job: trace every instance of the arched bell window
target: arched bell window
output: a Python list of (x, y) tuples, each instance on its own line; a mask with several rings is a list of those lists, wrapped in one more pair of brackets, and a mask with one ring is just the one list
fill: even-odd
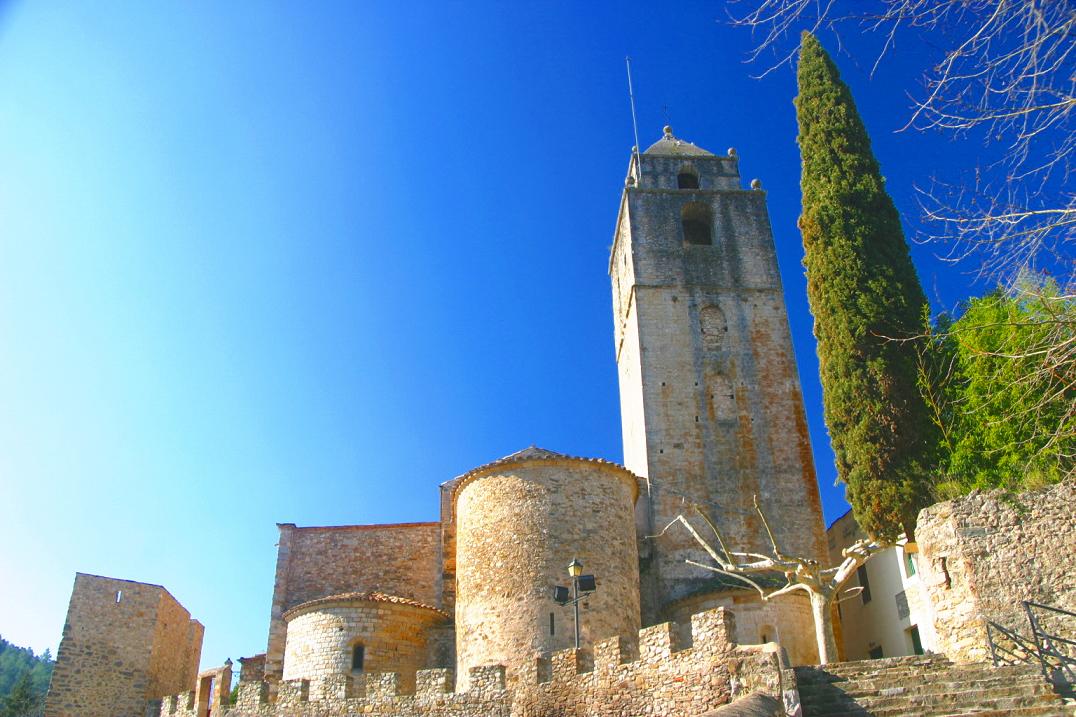
[(691, 167), (686, 167), (681, 169), (677, 177), (677, 184), (679, 189), (699, 189), (699, 179), (697, 174)]

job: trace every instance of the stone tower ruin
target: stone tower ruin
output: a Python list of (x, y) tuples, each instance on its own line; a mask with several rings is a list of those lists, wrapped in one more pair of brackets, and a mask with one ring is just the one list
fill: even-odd
[(621, 201), (609, 269), (612, 282), (616, 357), (619, 375), (625, 466), (645, 481), (636, 516), (640, 550), (643, 618), (645, 625), (676, 616), (728, 590), (710, 572), (685, 564), (685, 558), (699, 559), (700, 548), (684, 530), (660, 531), (694, 502), (702, 505), (723, 530), (732, 550), (760, 550), (769, 545), (752, 503), (756, 494), (785, 549), (821, 559), (825, 554), (822, 515), (803, 405), (765, 197), (758, 184), (742, 189), (735, 150), (721, 157), (676, 138), (667, 126), (663, 137), (644, 152), (633, 155)]
[(45, 717), (123, 717), (144, 715), (148, 701), (189, 689), (197, 678), (204, 628), (162, 586), (77, 573), (44, 711)]

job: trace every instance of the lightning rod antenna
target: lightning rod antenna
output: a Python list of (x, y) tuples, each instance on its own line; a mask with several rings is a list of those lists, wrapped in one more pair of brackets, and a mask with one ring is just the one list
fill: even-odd
[(631, 60), (630, 56), (626, 56), (626, 62), (629, 96), (632, 118), (635, 143), (636, 175), (636, 182), (638, 182), (641, 175), (641, 158), (639, 154), (639, 143), (636, 113), (631, 73)]

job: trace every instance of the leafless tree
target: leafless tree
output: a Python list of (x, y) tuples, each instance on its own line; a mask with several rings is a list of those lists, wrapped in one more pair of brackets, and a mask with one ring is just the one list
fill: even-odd
[(881, 42), (873, 67), (881, 63), (903, 31), (928, 41), (925, 46), (942, 46), (933, 66), (924, 69), (924, 85), (913, 100), (905, 128), (934, 129), (980, 138), (993, 150), (991, 159), (972, 169), (973, 181), (933, 181), (922, 189), (924, 210), (936, 229), (931, 238), (954, 240), (949, 256), (957, 260), (973, 253), (981, 258), (984, 273), (1012, 280), (1023, 268), (1061, 265), (1065, 275), (1057, 278), (1062, 287), (1072, 287), (1073, 242), (1076, 237), (1076, 196), (1069, 183), (1076, 140), (1071, 124), (1076, 66), (1076, 4), (1061, 0), (729, 0), (732, 24), (749, 28), (760, 38), (751, 59), (760, 60), (772, 51), (775, 61), (766, 72), (794, 59), (798, 48), (797, 30), (832, 31), (838, 39), (848, 25), (877, 32)]
[[(832, 606), (837, 599), (842, 587), (863, 563), (873, 554), (887, 547), (870, 539), (860, 539), (842, 551), (843, 560), (839, 565), (827, 568), (817, 560), (785, 553), (778, 545), (772, 529), (755, 496), (754, 504), (769, 537), (771, 548), (768, 553), (730, 551), (719, 529), (699, 505), (691, 506), (694, 514), (704, 522), (717, 541), (717, 550), (709, 543), (683, 514), (678, 515), (662, 532), (679, 523), (686, 528), (712, 560), (713, 565), (687, 559), (688, 564), (736, 579), (757, 591), (764, 602), (797, 591), (807, 592), (812, 609), (820, 664), (826, 664), (837, 659), (837, 651), (832, 622)], [(782, 573), (787, 583), (783, 587), (768, 592), (759, 582), (758, 577)], [(847, 596), (855, 596), (862, 588), (853, 588)]]
[[(939, 245), (942, 258), (957, 262), (970, 260), (979, 277), (998, 282), (1018, 296), (1042, 306), (1046, 340), (1013, 359), (1039, 358), (1036, 369), (1028, 378), (1028, 385), (1049, 385), (1058, 390), (1046, 393), (1055, 400), (1069, 400), (1076, 380), (1076, 319), (1072, 308), (1076, 295), (1076, 194), (1071, 183), (1076, 135), (1071, 124), (1076, 98), (1076, 4), (1068, 0), (728, 0), (732, 24), (750, 29), (758, 39), (751, 59), (762, 64), (765, 74), (795, 59), (801, 30), (831, 34), (839, 45), (848, 31), (875, 33), (877, 41), (872, 73), (900, 41), (911, 40), (928, 60), (921, 87), (908, 89), (911, 100), (903, 130), (935, 130), (982, 144), (977, 165), (940, 169), (929, 164), (917, 188), (924, 217), (919, 239)], [(1059, 291), (1047, 297), (1034, 289), (1043, 282), (1021, 281), (1030, 273), (1051, 275)], [(1053, 432), (1056, 440), (1073, 440), (1074, 416), (1071, 410)]]
[(1076, 196), (1069, 183), (1076, 140), (1071, 121), (1076, 102), (1074, 94), (1076, 5), (1065, 0), (748, 0), (728, 0), (733, 24), (751, 29), (759, 37), (752, 58), (757, 61), (772, 53), (775, 60), (764, 73), (793, 60), (798, 49), (798, 30), (831, 31), (838, 38), (849, 25), (878, 33), (880, 43), (873, 67), (882, 62), (903, 32), (925, 41), (921, 47), (940, 47), (934, 63), (923, 70), (923, 87), (914, 94), (905, 128), (940, 130), (983, 140), (987, 159), (959, 180), (930, 178), (921, 189), (923, 207), (932, 227), (928, 238), (948, 240), (947, 257), (957, 260), (973, 254), (981, 260), (982, 273), (1008, 282), (1026, 268), (1058, 268), (1065, 273), (1057, 279), (1064, 289), (1073, 283), (1073, 243), (1076, 238)]

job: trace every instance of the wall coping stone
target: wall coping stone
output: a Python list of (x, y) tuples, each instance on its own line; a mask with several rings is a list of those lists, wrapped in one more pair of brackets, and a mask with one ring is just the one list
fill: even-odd
[(407, 598), (382, 593), (375, 591), (344, 593), (319, 598), (302, 603), (285, 611), (282, 615), (284, 621), (289, 622), (294, 618), (318, 608), (332, 606), (349, 607), (361, 602), (380, 603), (388, 603), (408, 606), (432, 612), (446, 619), (451, 617), (448, 613), (432, 606)]

